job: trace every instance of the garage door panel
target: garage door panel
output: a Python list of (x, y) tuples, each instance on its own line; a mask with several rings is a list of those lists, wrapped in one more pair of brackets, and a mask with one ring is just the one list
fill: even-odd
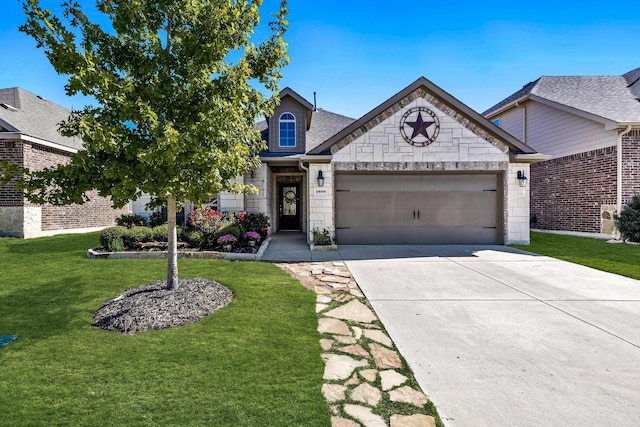
[(455, 243), (500, 243), (500, 228), (498, 174), (478, 174), (460, 175), (398, 174), (337, 174), (336, 179), (336, 236), (339, 244), (432, 244)]
[(414, 221), (414, 211), (417, 215), (417, 208), (410, 209), (415, 204), (411, 203), (421, 196), (419, 193), (411, 192), (400, 192), (396, 193), (386, 192), (375, 192), (345, 191), (336, 194), (336, 206), (342, 206), (341, 215), (337, 215), (337, 227), (343, 227), (356, 226), (368, 224), (376, 224), (381, 226), (400, 225), (411, 225)]
[(345, 229), (337, 229), (336, 243), (345, 245), (354, 244), (476, 244), (487, 244), (487, 242), (497, 242), (499, 237), (497, 228), (461, 227), (421, 227), (417, 228), (411, 227), (382, 227), (373, 226), (369, 227), (356, 227)]

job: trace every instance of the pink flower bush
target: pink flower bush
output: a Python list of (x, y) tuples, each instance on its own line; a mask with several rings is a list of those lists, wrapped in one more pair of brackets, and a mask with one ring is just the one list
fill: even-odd
[(221, 236), (217, 239), (218, 244), (223, 244), (221, 245), (227, 244), (231, 244), (237, 242), (237, 238), (234, 235), (230, 234), (226, 234)]
[(245, 240), (260, 240), (260, 234), (254, 231), (248, 231), (243, 234), (242, 237)]

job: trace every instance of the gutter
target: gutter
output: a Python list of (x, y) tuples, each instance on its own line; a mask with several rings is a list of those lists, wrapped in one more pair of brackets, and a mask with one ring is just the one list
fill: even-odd
[(622, 140), (625, 135), (629, 133), (632, 129), (632, 125), (630, 123), (625, 129), (618, 133), (617, 144), (617, 195), (616, 206), (618, 214), (622, 211), (622, 191), (623, 187), (622, 176)]
[(552, 155), (546, 155), (538, 153), (532, 154), (524, 154), (510, 153), (510, 163), (527, 163), (529, 164), (536, 163), (548, 160), (552, 158)]
[(485, 116), (488, 120), (490, 120), (496, 116), (512, 108), (517, 107), (523, 102), (528, 99), (530, 98), (530, 94), (521, 97), (507, 104), (492, 112)]
[(74, 154), (78, 152), (78, 150), (59, 144), (26, 135), (16, 132), (2, 132), (0, 135), (0, 140), (16, 140), (25, 141), (48, 147), (53, 148), (57, 150), (66, 152)]

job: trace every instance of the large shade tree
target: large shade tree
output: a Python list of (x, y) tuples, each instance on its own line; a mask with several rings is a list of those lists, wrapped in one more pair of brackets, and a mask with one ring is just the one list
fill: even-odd
[[(262, 115), (270, 115), (277, 102), (281, 72), (288, 60), (283, 34), (286, 29), (286, 0), (282, 0), (266, 28), (259, 24), (262, 0), (97, 0), (96, 9), (107, 17), (110, 24), (92, 22), (75, 0), (62, 3), (63, 16), (57, 16), (42, 7), (38, 0), (24, 0), (23, 6), (27, 19), (21, 30), (34, 38), (58, 73), (70, 76), (65, 88), (68, 95), (82, 94), (95, 98), (95, 104), (73, 112), (60, 127), (62, 135), (81, 137), (85, 148), (73, 156), (68, 164), (37, 171), (24, 170), (21, 184), (30, 200), (39, 203), (68, 204), (86, 202), (88, 191), (97, 189), (100, 196), (110, 196), (115, 207), (121, 207), (145, 193), (166, 202), (169, 224), (169, 248), (167, 286), (170, 290), (178, 286), (176, 223), (176, 200), (202, 201), (221, 191), (248, 192), (256, 189), (233, 180), (259, 165), (258, 153), (263, 147), (259, 132), (254, 130), (254, 123)], [(255, 31), (263, 29), (261, 40), (257, 44), (250, 41)]]

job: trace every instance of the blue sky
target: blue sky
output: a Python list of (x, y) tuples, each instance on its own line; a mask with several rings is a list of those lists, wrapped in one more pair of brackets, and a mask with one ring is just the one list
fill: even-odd
[[(640, 66), (640, 8), (636, 0), (607, 2), (562, 0), (472, 2), (467, 1), (416, 2), (410, 1), (289, 0), (289, 29), (286, 36), (291, 62), (284, 72), (282, 87), (290, 87), (312, 103), (314, 90), (318, 93), (318, 107), (356, 118), (360, 117), (420, 77), (424, 76), (480, 113), (541, 75), (619, 75)], [(16, 30), (24, 19), (19, 0), (2, 0), (3, 18), (0, 22), (3, 65), (0, 69), (0, 87), (19, 86), (69, 108), (82, 106), (87, 100), (80, 98), (67, 98), (64, 92), (65, 76), (58, 76), (31, 38)], [(278, 1), (265, 0), (263, 11), (267, 13), (277, 10)], [(42, 4), (55, 9), (61, 0), (42, 0)], [(80, 0), (81, 4), (93, 5), (94, 0)]]

